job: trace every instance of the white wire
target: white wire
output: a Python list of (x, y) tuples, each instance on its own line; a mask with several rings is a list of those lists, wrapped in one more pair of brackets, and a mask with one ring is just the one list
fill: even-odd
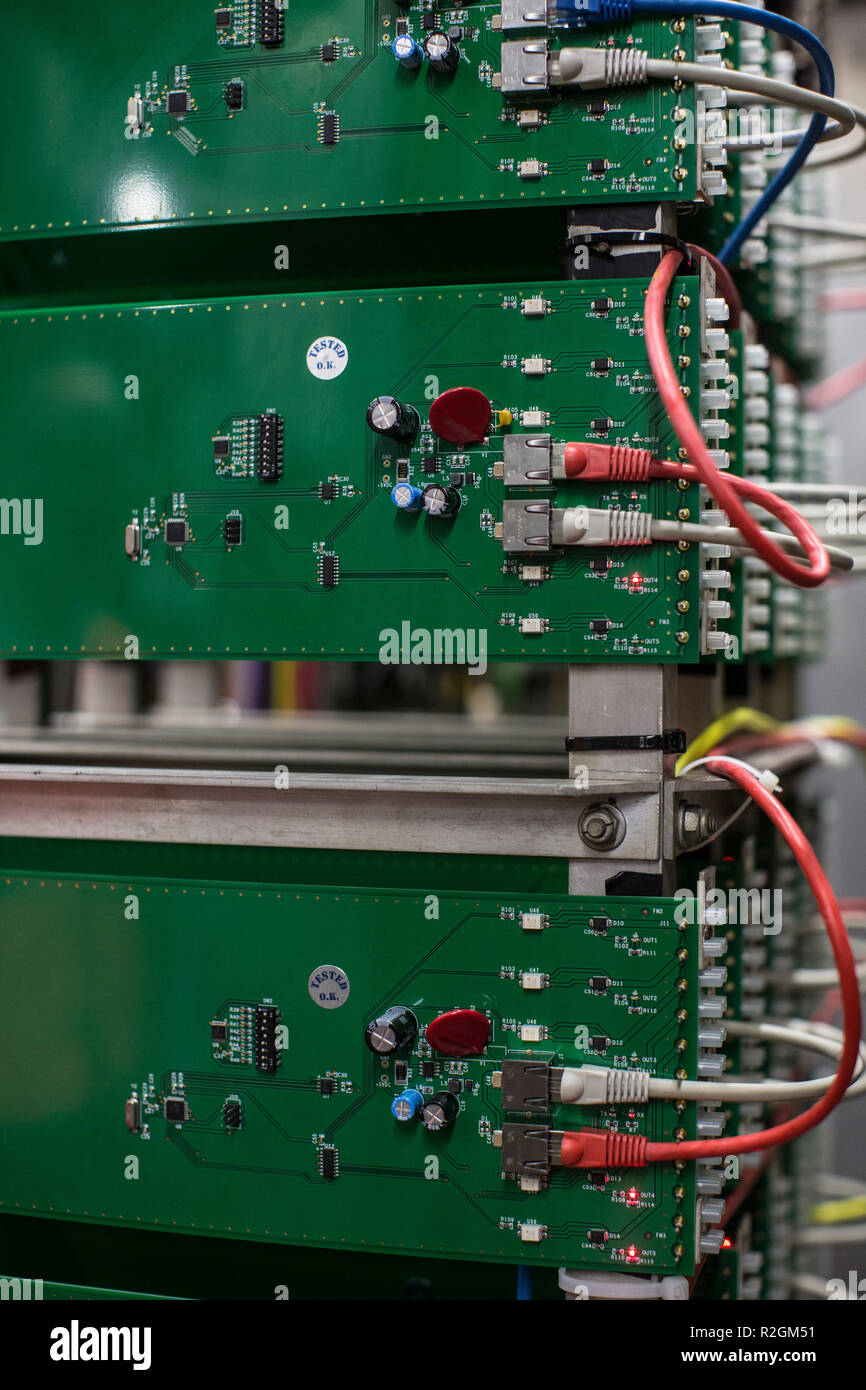
[[(790, 106), (804, 111), (821, 113), (833, 118), (843, 129), (844, 134), (850, 133), (856, 125), (856, 114), (847, 103), (814, 91), (758, 74), (741, 72), (735, 69), (649, 58), (646, 64), (647, 76), (669, 81), (677, 79), (697, 85), (713, 85), (736, 91), (751, 93), (772, 104)], [(567, 49), (560, 53), (561, 63)]]
[[(736, 552), (754, 555), (754, 551), (737, 528), (694, 523), (673, 521), (654, 517), (651, 523), (650, 534), (654, 540), (684, 541), (728, 545)], [(804, 556), (805, 552), (796, 537), (786, 532), (775, 532), (762, 528), (762, 534), (777, 544), (787, 553), (799, 557)], [(853, 557), (847, 552), (838, 547), (825, 544), (832, 568), (841, 572), (849, 572), (853, 567)]]
[(835, 1245), (849, 1243), (866, 1243), (866, 1223), (861, 1222), (847, 1225), (843, 1223), (838, 1225), (830, 1223), (807, 1227), (799, 1231), (793, 1238), (796, 1245)]

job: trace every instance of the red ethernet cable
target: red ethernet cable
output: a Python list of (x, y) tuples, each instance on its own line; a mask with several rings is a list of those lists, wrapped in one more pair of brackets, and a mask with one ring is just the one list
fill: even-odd
[(657, 388), (669, 419), (681, 444), (686, 450), (698, 476), (730, 519), (732, 525), (739, 529), (757, 555), (782, 577), (799, 587), (811, 588), (825, 582), (830, 570), (830, 560), (826, 550), (813, 530), (804, 522), (797, 533), (804, 546), (809, 563), (806, 567), (789, 556), (766, 534), (744, 506), (734, 482), (715, 467), (700, 428), (682, 394), (667, 343), (665, 317), (665, 298), (683, 257), (679, 250), (668, 251), (652, 277), (645, 301), (644, 330), (647, 354)]
[(793, 1140), (822, 1122), (844, 1097), (857, 1065), (862, 1022), (860, 996), (855, 961), (838, 902), (810, 843), (790, 813), (759, 780), (757, 776), (740, 763), (719, 754), (707, 762), (709, 771), (737, 782), (767, 814), (788, 844), (807, 880), (824, 921), (839, 976), (843, 1019), (843, 1045), (836, 1073), (827, 1091), (809, 1108), (797, 1116), (752, 1134), (717, 1139), (662, 1143), (650, 1142), (641, 1136), (589, 1130), (564, 1133), (561, 1145), (561, 1161), (564, 1166), (584, 1168), (643, 1166), (649, 1163), (722, 1157), (769, 1148)]

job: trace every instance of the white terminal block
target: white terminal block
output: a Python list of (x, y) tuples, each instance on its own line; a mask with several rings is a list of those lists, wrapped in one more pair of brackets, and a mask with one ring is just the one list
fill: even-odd
[(769, 389), (769, 378), (765, 371), (758, 369), (750, 369), (746, 371), (744, 378), (744, 387), (748, 395), (765, 395)]
[(711, 631), (706, 634), (704, 641), (705, 648), (708, 653), (726, 650), (732, 646), (734, 640), (732, 634), (718, 631)]
[(727, 334), (722, 328), (708, 328), (705, 334), (705, 338), (708, 349), (715, 354), (727, 352), (729, 347), (729, 339)]
[(728, 321), (730, 313), (729, 307), (725, 299), (721, 297), (708, 297), (705, 302), (704, 306), (707, 320), (712, 323), (723, 323)]
[(726, 601), (718, 600), (711, 600), (706, 603), (706, 613), (708, 618), (712, 621), (724, 621), (730, 619), (732, 612), (731, 604)]
[(730, 588), (732, 581), (730, 572), (722, 569), (708, 569), (701, 572), (701, 583), (703, 588), (713, 590)]
[(694, 35), (695, 53), (700, 54), (715, 53), (724, 49), (726, 45), (726, 39), (720, 24), (714, 23), (695, 24)]
[(768, 470), (770, 461), (769, 452), (764, 449), (745, 449), (743, 455), (744, 466), (747, 474), (752, 473), (763, 473)]
[(716, 468), (723, 471), (729, 468), (730, 464), (730, 456), (727, 451), (719, 449), (709, 449), (708, 452), (713, 463)]
[(709, 388), (701, 391), (700, 400), (702, 411), (715, 411), (727, 410), (731, 403), (731, 397), (726, 390), (719, 388)]
[(749, 395), (744, 404), (744, 418), (749, 421), (757, 421), (766, 420), (769, 415), (769, 401), (766, 395)]
[(702, 187), (707, 196), (713, 198), (726, 196), (728, 186), (727, 181), (719, 170), (712, 168), (704, 168), (701, 177)]
[(696, 86), (695, 92), (697, 101), (703, 103), (708, 110), (714, 110), (727, 107), (727, 94), (724, 88), (701, 83)]
[(730, 434), (730, 426), (729, 421), (720, 418), (708, 417), (702, 417), (700, 423), (700, 427), (706, 438), (728, 438)]
[(718, 356), (701, 360), (700, 368), (702, 377), (711, 381), (726, 380), (730, 374), (730, 368), (727, 360)]
[(751, 343), (744, 346), (744, 360), (748, 370), (754, 369), (766, 371), (769, 365), (769, 352), (763, 344)]

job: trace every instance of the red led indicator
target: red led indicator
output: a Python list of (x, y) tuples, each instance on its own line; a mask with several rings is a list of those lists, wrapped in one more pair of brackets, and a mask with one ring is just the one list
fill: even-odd
[(725, 1237), (722, 1243), (722, 1249), (729, 1249), (733, 1248), (733, 1243), (730, 1237)]
[(635, 1245), (631, 1245), (626, 1252), (626, 1262), (631, 1263), (636, 1263), (640, 1259)]
[(638, 573), (634, 573), (629, 577), (629, 582), (632, 587), (639, 587), (642, 583), (642, 575)]
[(631, 1187), (628, 1191), (626, 1200), (628, 1205), (631, 1206), (637, 1205), (639, 1201), (639, 1195), (638, 1191), (635, 1187)]

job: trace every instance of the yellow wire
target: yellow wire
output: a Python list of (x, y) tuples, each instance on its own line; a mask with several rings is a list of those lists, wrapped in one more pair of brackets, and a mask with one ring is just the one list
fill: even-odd
[(780, 722), (761, 712), (747, 707), (738, 708), (716, 719), (696, 737), (677, 761), (675, 770), (677, 775), (691, 762), (704, 756), (719, 744), (736, 732), (747, 731), (760, 733), (779, 728)]
[(856, 1196), (833, 1201), (827, 1201), (819, 1204), (811, 1211), (811, 1222), (818, 1224), (836, 1224), (858, 1220), (866, 1216), (866, 1193), (862, 1196)]

